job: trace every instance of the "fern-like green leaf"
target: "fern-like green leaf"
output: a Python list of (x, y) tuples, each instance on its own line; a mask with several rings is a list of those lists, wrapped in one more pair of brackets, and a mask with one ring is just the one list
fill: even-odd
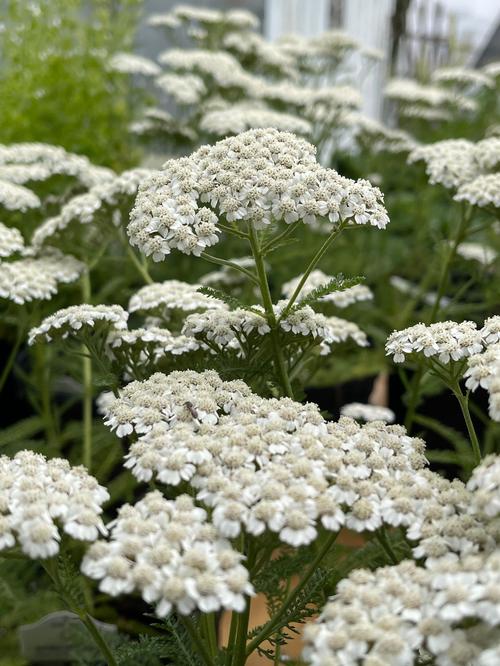
[(345, 278), (343, 274), (341, 273), (332, 278), (327, 282), (314, 289), (310, 292), (292, 307), (292, 312), (301, 309), (306, 306), (312, 306), (329, 294), (338, 291), (344, 291), (363, 282), (365, 278), (362, 276), (357, 276), (349, 278)]

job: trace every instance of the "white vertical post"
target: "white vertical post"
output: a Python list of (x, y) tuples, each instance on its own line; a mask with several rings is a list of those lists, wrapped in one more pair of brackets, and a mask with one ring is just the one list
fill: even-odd
[(384, 53), (385, 62), (376, 62), (372, 65), (360, 86), (363, 99), (363, 112), (374, 118), (380, 118), (382, 112), (383, 94), (389, 57), (391, 26), (391, 18), (394, 4), (393, 0), (346, 0), (344, 7), (344, 30), (366, 48), (374, 48)]
[(316, 36), (329, 28), (330, 20), (330, 0), (266, 0), (265, 9), (264, 32), (266, 37), (271, 40), (275, 40), (284, 35), (293, 33), (307, 37)]

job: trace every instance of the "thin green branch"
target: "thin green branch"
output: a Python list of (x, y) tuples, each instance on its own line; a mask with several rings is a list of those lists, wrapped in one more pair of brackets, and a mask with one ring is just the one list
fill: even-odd
[(293, 603), (304, 589), (318, 568), (321, 562), (327, 554), (338, 536), (338, 532), (330, 535), (318, 551), (310, 566), (298, 584), (289, 594), (278, 611), (263, 627), (247, 646), (246, 655), (248, 656), (263, 642), (279, 629), (283, 626), (283, 619), (287, 617), (287, 612)]
[(234, 262), (216, 257), (205, 252), (201, 252), (200, 256), (210, 262), (215, 264), (231, 268), (242, 273), (248, 277), (254, 284), (259, 285), (259, 281), (256, 275), (250, 271)]

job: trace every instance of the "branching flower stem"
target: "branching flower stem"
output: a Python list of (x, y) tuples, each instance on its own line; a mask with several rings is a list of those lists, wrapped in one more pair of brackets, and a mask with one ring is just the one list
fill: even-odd
[(347, 224), (347, 222), (342, 222), (333, 230), (325, 241), (312, 258), (296, 288), (280, 316), (280, 320), (284, 318), (288, 314), (301, 292), (310, 274), (315, 268), (333, 242), (341, 233)]
[(205, 252), (203, 252), (199, 255), (206, 260), (217, 265), (229, 267), (237, 271), (242, 273), (248, 277), (251, 281), (257, 285), (259, 285), (259, 281), (257, 276), (250, 271), (236, 263), (211, 255)]
[[(82, 367), (83, 397), (83, 464), (90, 472), (92, 464), (92, 407), (93, 397), (92, 374), (92, 359), (87, 355), (85, 346), (83, 346)], [(82, 303), (90, 303), (91, 295), (91, 285), (89, 272), (85, 271), (82, 276), (81, 285), (82, 283)]]
[[(247, 646), (246, 653), (247, 657), (263, 642), (269, 638), (274, 633), (286, 624), (288, 618), (287, 617), (290, 607), (304, 589), (333, 545), (339, 533), (334, 531), (325, 541), (317, 553), (310, 566), (296, 587), (289, 593), (280, 609), (277, 612), (264, 626), (258, 634), (251, 640)], [(235, 662), (233, 666), (242, 666), (245, 662)]]
[(472, 446), (475, 465), (479, 465), (481, 463), (482, 455), (477, 435), (471, 417), (469, 406), (469, 392), (463, 393), (458, 380), (457, 379), (450, 387), (453, 393), (459, 402)]
[[(457, 248), (467, 235), (467, 230), (472, 217), (472, 207), (467, 208), (463, 207), (460, 223), (454, 238), (448, 249), (442, 268), (436, 296), (429, 318), (429, 324), (434, 323), (439, 315), (440, 305), (448, 283), (451, 267), (455, 259), (457, 252)], [(420, 364), (412, 381), (408, 407), (404, 423), (406, 429), (410, 433), (414, 420), (420, 391), (420, 387), (423, 375), (423, 368)]]
[(251, 223), (249, 227), (250, 242), (258, 276), (258, 282), (261, 293), (262, 301), (269, 325), (271, 329), (270, 335), (274, 354), (275, 368), (285, 395), (293, 399), (294, 395), (280, 343), (276, 317), (275, 315), (264, 262), (258, 236)]

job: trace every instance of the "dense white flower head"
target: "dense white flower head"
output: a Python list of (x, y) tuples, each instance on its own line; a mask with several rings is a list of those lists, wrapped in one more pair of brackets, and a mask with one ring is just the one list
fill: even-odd
[[(344, 308), (356, 302), (364, 301), (373, 299), (373, 293), (369, 288), (363, 285), (355, 285), (348, 288), (332, 292), (322, 297), (319, 301), (332, 303), (337, 307)], [(299, 301), (319, 287), (325, 285), (333, 279), (332, 276), (326, 275), (323, 271), (316, 269), (311, 272), (299, 295)], [(281, 290), (284, 297), (290, 298), (300, 282), (302, 275), (300, 275), (283, 284)]]
[(379, 568), (374, 571), (363, 569), (356, 570), (338, 584), (335, 595), (324, 608), (318, 621), (305, 627), (305, 660), (312, 666), (359, 666), (414, 666), (422, 652), (429, 654), (436, 666), (461, 666), (467, 664), (487, 664), (495, 643), (495, 629), (500, 623), (499, 583), (500, 557), (498, 553), (487, 555), (471, 555), (460, 558), (455, 557), (443, 558), (432, 568), (422, 568), (412, 561), (404, 561), (396, 566)]
[(148, 432), (155, 424), (165, 422), (170, 428), (177, 422), (190, 421), (194, 418), (201, 422), (217, 422), (219, 413), (230, 411), (235, 403), (250, 395), (251, 391), (243, 381), (223, 382), (215, 371), (199, 373), (192, 371), (176, 372), (166, 375), (157, 372), (144, 382), (132, 382), (121, 390), (120, 398), (111, 405), (106, 417), (106, 424), (121, 437), (135, 432), (140, 433)]
[(392, 423), (395, 419), (395, 415), (393, 411), (386, 407), (376, 405), (354, 402), (345, 405), (341, 407), (340, 413), (344, 416), (350, 417), (356, 420), (368, 422), (375, 421), (380, 421), (388, 423)]
[(41, 205), (41, 201), (37, 195), (29, 189), (20, 185), (17, 185), (6, 180), (0, 180), (0, 206), (10, 211), (18, 210), (23, 211), (33, 208), (37, 208)]
[(116, 53), (111, 59), (109, 63), (110, 69), (127, 74), (136, 74), (150, 77), (157, 76), (162, 73), (160, 66), (150, 59), (135, 54), (125, 53)]
[(41, 338), (50, 341), (54, 339), (65, 339), (69, 336), (77, 335), (82, 331), (93, 329), (101, 324), (108, 328), (125, 329), (127, 325), (128, 313), (117, 305), (94, 305), (82, 304), (64, 308), (45, 318), (39, 326), (31, 329), (29, 333), (29, 345), (33, 344)]
[(458, 190), (454, 198), (458, 201), (466, 201), (476, 206), (483, 207), (493, 206), (500, 209), (500, 173), (481, 175), (473, 180), (462, 185)]
[(65, 255), (53, 248), (49, 248), (39, 256), (29, 256), (14, 261), (0, 262), (0, 298), (5, 298), (18, 304), (22, 304), (35, 300), (50, 300), (58, 291), (60, 283), (66, 284), (76, 281), (85, 269), (85, 265), (74, 257), (70, 255)]
[(199, 255), (208, 247), (217, 243), (220, 230), (217, 225), (220, 216), (229, 222), (245, 222), (253, 224), (255, 228), (265, 227), (274, 219), (289, 223), (299, 220), (311, 224), (319, 217), (328, 218), (333, 225), (343, 221), (385, 228), (389, 221), (381, 192), (363, 180), (355, 182), (342, 177), (333, 170), (323, 168), (317, 163), (313, 146), (291, 134), (273, 129), (257, 129), (223, 140), (212, 146), (204, 146), (189, 157), (167, 161), (163, 170), (144, 182), (140, 187), (128, 229), (131, 244), (137, 246), (148, 256), (160, 261), (175, 248), (187, 254)]
[(312, 126), (309, 121), (291, 114), (273, 110), (255, 103), (242, 103), (223, 108), (208, 111), (202, 118), (200, 122), (200, 128), (207, 133), (219, 136), (226, 136), (241, 133), (249, 129), (264, 128), (270, 127), (304, 136), (310, 136), (312, 132)]
[[(231, 311), (215, 310), (188, 316), (185, 321), (183, 329), (184, 334), (214, 343), (222, 348), (227, 347), (240, 350), (240, 341), (256, 334), (261, 336), (268, 335), (271, 330), (261, 306), (255, 306), (250, 310), (239, 308)], [(329, 317), (315, 311), (309, 306), (290, 311), (286, 316), (280, 316), (287, 302), (282, 301), (274, 306), (281, 331), (294, 336), (309, 338), (308, 345), (311, 337), (320, 345), (322, 354), (330, 353), (332, 345), (351, 339), (360, 346), (367, 346), (368, 342), (365, 334), (356, 324), (337, 317)]]
[(222, 51), (213, 51), (206, 49), (171, 49), (160, 54), (158, 59), (160, 63), (169, 69), (179, 72), (187, 72), (211, 78), (215, 85), (223, 89), (230, 89), (234, 88), (244, 91), (254, 87), (259, 80), (249, 73), (245, 71), (238, 61), (229, 53)]
[(149, 493), (134, 505), (126, 504), (119, 509), (118, 516), (110, 525), (111, 531), (109, 541), (100, 540), (89, 548), (82, 562), (82, 571), (90, 577), (99, 580), (100, 590), (113, 596), (137, 591), (147, 603), (154, 605), (158, 616), (163, 617), (174, 611), (186, 616), (197, 609), (204, 613), (215, 612), (224, 609), (243, 612), (249, 596), (253, 594), (248, 572), (242, 563), (243, 556), (232, 548), (229, 542), (219, 536), (214, 528), (206, 519), (206, 512), (195, 505), (191, 497), (182, 494), (174, 500), (165, 499), (159, 491)]
[(500, 137), (489, 137), (476, 143), (463, 139), (449, 139), (416, 147), (409, 155), (408, 162), (413, 163), (421, 160), (425, 162), (430, 184), (438, 183), (448, 188), (460, 188), (484, 173), (500, 165)]
[(421, 355), (425, 358), (435, 358), (441, 363), (447, 364), (453, 361), (459, 361), (483, 350), (483, 335), (474, 322), (464, 321), (459, 323), (452, 321), (446, 321), (427, 325), (420, 323), (408, 328), (398, 331), (394, 331), (387, 340), (385, 348), (386, 354), (392, 356), (395, 363), (405, 362), (407, 356), (415, 354)]
[(500, 456), (496, 455), (488, 455), (473, 471), (472, 475), (467, 484), (467, 488), (472, 492), (472, 500), (470, 508), (470, 512), (486, 519), (492, 519), (500, 516)]
[(200, 77), (193, 74), (186, 74), (164, 73), (155, 80), (156, 86), (175, 100), (175, 102), (181, 105), (190, 105), (198, 103), (202, 97), (206, 94), (206, 88), (204, 82)]
[(475, 110), (477, 106), (474, 101), (458, 94), (451, 94), (449, 90), (445, 88), (431, 85), (423, 85), (414, 80), (400, 78), (390, 80), (385, 89), (385, 96), (402, 104), (417, 104), (432, 107), (455, 108), (461, 111), (471, 111)]
[(489, 63), (483, 67), (483, 71), (484, 71), (486, 75), (494, 79), (496, 79), (500, 77), (500, 61), (494, 61), (490, 63)]
[(75, 539), (87, 541), (96, 541), (99, 532), (106, 533), (101, 517), (101, 506), (109, 497), (107, 490), (98, 484), (97, 480), (88, 474), (84, 467), (71, 467), (67, 460), (59, 458), (48, 460), (40, 454), (25, 450), (18, 453), (12, 458), (0, 456), (0, 551), (18, 544), (27, 556), (34, 559), (52, 557), (58, 553), (61, 537), (60, 528)]
[(467, 260), (476, 261), (484, 266), (490, 266), (498, 256), (496, 251), (492, 248), (484, 244), (472, 242), (463, 242), (457, 246), (456, 251), (458, 255)]
[(64, 175), (74, 177), (80, 180), (87, 188), (114, 177), (114, 172), (110, 169), (94, 165), (85, 156), (69, 153), (61, 147), (42, 143), (16, 143), (8, 145), (0, 145), (0, 180), (5, 180), (18, 185), (22, 185), (28, 182), (45, 180), (54, 175)]
[(467, 368), (464, 373), (467, 388), (473, 391), (480, 387), (486, 390), (489, 395), (489, 413), (491, 418), (496, 421), (500, 421), (500, 317), (490, 318), (496, 320), (496, 323), (487, 321), (483, 329), (485, 341), (490, 338), (491, 342), (486, 347), (483, 353), (476, 354), (470, 357), (467, 362)]
[(22, 251), (24, 247), (24, 240), (20, 231), (16, 228), (7, 226), (0, 222), (0, 258), (8, 257), (13, 254)]
[(149, 326), (130, 330), (126, 329), (113, 329), (109, 332), (106, 342), (106, 352), (111, 359), (119, 362), (121, 371), (132, 374), (131, 367), (135, 365), (145, 368), (151, 363), (156, 363), (162, 360), (166, 355), (179, 356), (204, 348), (203, 344), (192, 338), (182, 335), (175, 335), (167, 329), (156, 326)]
[(358, 139), (368, 141), (371, 149), (376, 152), (387, 152), (392, 153), (409, 152), (417, 146), (417, 142), (409, 133), (402, 130), (388, 127), (374, 119), (357, 111), (348, 111), (340, 116), (339, 120), (341, 125), (345, 125), (350, 128)]
[(150, 312), (154, 311), (161, 313), (162, 317), (168, 319), (169, 313), (173, 310), (180, 310), (186, 312), (191, 312), (196, 310), (223, 309), (227, 307), (224, 303), (215, 298), (209, 297), (198, 291), (201, 285), (188, 283), (176, 280), (167, 280), (161, 283), (154, 283), (143, 287), (130, 298), (128, 309), (131, 313), (139, 311), (144, 312)]
[[(88, 192), (77, 195), (63, 205), (58, 215), (48, 219), (37, 228), (32, 237), (32, 244), (38, 248), (48, 242), (54, 242), (54, 238), (63, 235), (72, 222), (84, 225), (93, 223), (98, 214), (102, 212), (105, 206), (117, 206), (136, 194), (139, 184), (153, 173), (150, 169), (136, 168), (124, 172), (110, 179), (106, 179), (90, 188)], [(109, 215), (115, 225), (120, 223), (120, 217), (114, 218)]]
[(178, 4), (173, 8), (172, 12), (164, 14), (157, 14), (150, 17), (148, 21), (149, 25), (159, 27), (178, 28), (182, 23), (191, 24), (198, 24), (208, 28), (214, 27), (235, 30), (239, 29), (244, 30), (255, 29), (259, 27), (259, 21), (256, 15), (247, 10), (241, 9), (232, 9), (225, 11), (219, 9), (215, 9), (185, 4)]
[(494, 80), (486, 73), (481, 72), (480, 70), (460, 67), (443, 67), (435, 70), (432, 75), (432, 80), (437, 83), (454, 84), (460, 87), (467, 87), (471, 86), (475, 88), (482, 87), (486, 87), (490, 88), (494, 87)]
[[(222, 382), (214, 372), (197, 373), (189, 371), (155, 376), (145, 381), (129, 384), (109, 407), (106, 422), (122, 436), (136, 434), (138, 438), (131, 446), (125, 463), (140, 482), (148, 482), (154, 479), (173, 487), (186, 482), (195, 490), (198, 500), (212, 508), (212, 522), (222, 536), (234, 539), (242, 530), (257, 536), (268, 530), (275, 533), (282, 542), (295, 546), (307, 544), (316, 538), (320, 526), (335, 531), (344, 525), (356, 531), (375, 530), (383, 524), (403, 527), (411, 532), (410, 540), (417, 541), (428, 537), (429, 517), (434, 521), (444, 543), (453, 538), (451, 517), (469, 504), (469, 495), (461, 483), (449, 482), (424, 469), (423, 442), (407, 436), (403, 428), (378, 422), (360, 426), (344, 416), (338, 423), (326, 423), (315, 405), (296, 403), (289, 399), (264, 399), (252, 394), (242, 382)], [(434, 554), (432, 539), (419, 558)], [(487, 540), (489, 535), (479, 536), (475, 530), (472, 538)], [(478, 522), (472, 518), (467, 518), (473, 528)]]

